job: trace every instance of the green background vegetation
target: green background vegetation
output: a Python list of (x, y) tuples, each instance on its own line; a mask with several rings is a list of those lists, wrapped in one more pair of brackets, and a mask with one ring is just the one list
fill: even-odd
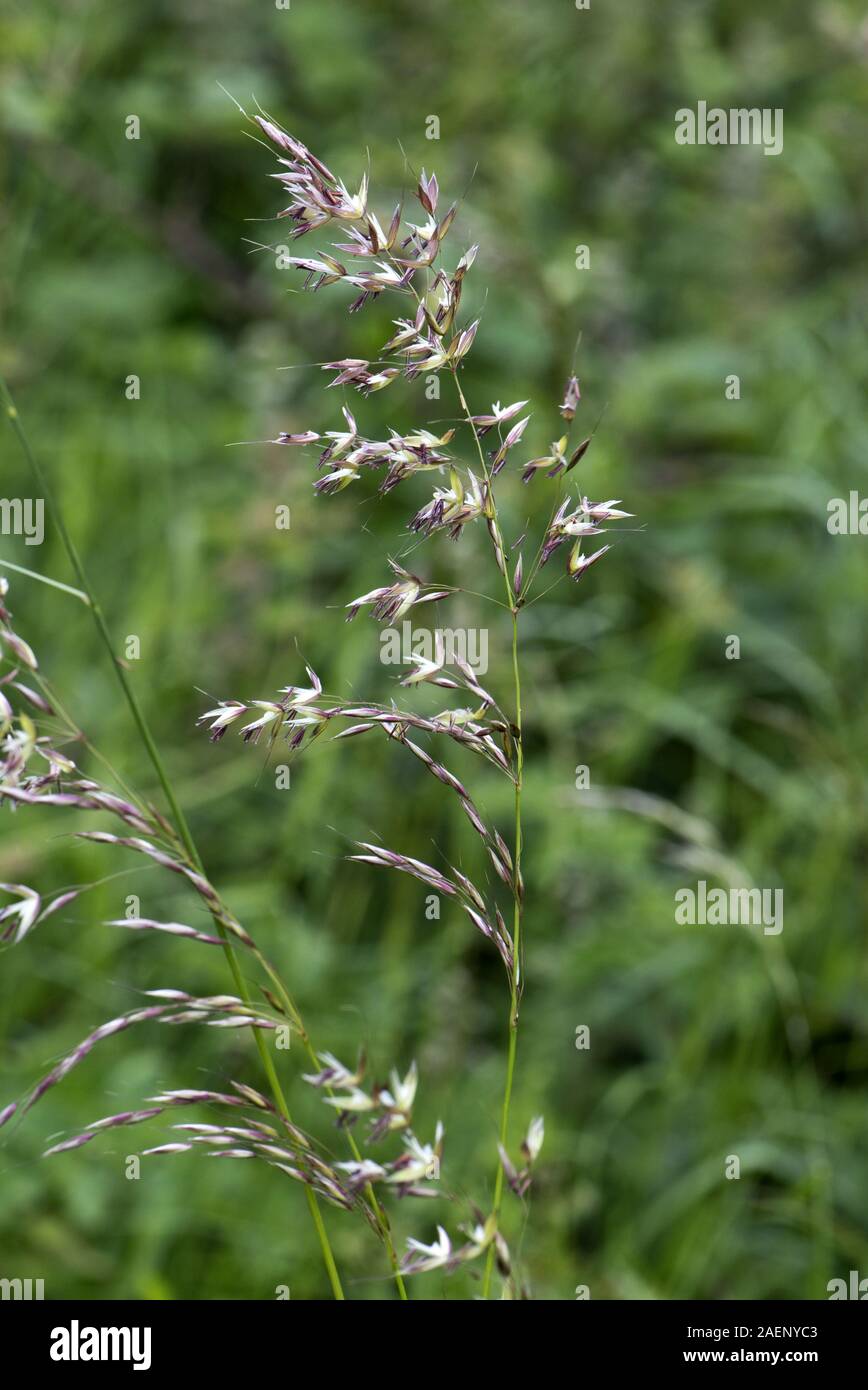
[[(546, 1115), (544, 1159), (527, 1212), (508, 1193), (504, 1228), (538, 1298), (569, 1299), (580, 1282), (597, 1298), (824, 1298), (827, 1279), (868, 1268), (866, 1201), (865, 650), (866, 539), (826, 533), (827, 499), (866, 489), (865, 20), (861, 4), (640, 1), (576, 11), (571, 0), (295, 1), (287, 12), (263, 0), (2, 3), (0, 361), (117, 634), (142, 638), (135, 679), (215, 882), (284, 970), (318, 1044), (350, 1061), (363, 1040), (374, 1077), (419, 1060), (418, 1133), (446, 1124), (445, 1185), (469, 1203), (490, 1201), (507, 1004), (499, 959), (456, 910), (428, 923), (420, 884), (343, 861), (353, 836), (481, 872), (473, 831), (422, 765), (379, 740), (317, 745), (279, 793), (262, 755), (230, 736), (216, 749), (193, 726), (206, 696), (263, 697), (315, 666), (331, 692), (387, 698), (394, 687), (369, 617), (344, 626), (341, 605), (378, 583), (428, 480), (375, 500), (372, 479), (335, 498), (314, 498), (310, 458), (255, 442), (287, 430), (335, 428), (341, 399), (312, 362), (377, 354), (395, 301), (347, 319), (341, 289), (312, 297), (248, 241), (280, 242), (273, 165), (218, 84), (250, 107), (253, 97), (353, 182), (371, 158), (376, 207), (386, 216), (423, 163), (462, 204), (447, 260), (480, 241), (464, 307), (484, 317), (463, 381), (474, 409), (529, 396), (528, 458), (548, 446), (578, 331), (583, 433), (604, 417), (577, 482), (593, 497), (621, 497), (639, 521), (577, 588), (564, 582), (525, 615), (527, 963), (512, 1148), (532, 1114)], [(303, 1193), (275, 1172), (191, 1156), (146, 1162), (141, 1182), (124, 1180), (123, 1156), (161, 1138), (159, 1126), (107, 1135), (79, 1153), (40, 1162), (47, 1139), (160, 1089), (259, 1077), (249, 1036), (153, 1026), (132, 1031), (99, 1050), (0, 1145), (0, 1274), (46, 1278), (47, 1296), (269, 1298), (285, 1282), (296, 1299), (328, 1293)], [(227, 988), (220, 952), (101, 928), (137, 892), (147, 913), (191, 917), (192, 901), (136, 859), (70, 838), (85, 816), (3, 812), (0, 877), (51, 888), (119, 873), (1, 958), (2, 1102), (20, 1094), (68, 1047), (152, 987)], [(78, 720), (126, 777), (151, 793), (153, 780), (83, 607), (42, 585), (14, 580), (15, 619)], [(784, 933), (674, 925), (673, 893), (700, 878), (784, 888)], [(676, 146), (673, 113), (702, 99), (712, 105), (784, 108), (784, 151)], [(326, 1221), (352, 1297), (393, 1297), (383, 1256), (363, 1224), (329, 1211)], [(434, 407), (417, 381), (352, 404), (369, 435), (455, 413), (448, 379)], [(427, 577), (496, 593), (481, 534), (431, 542), (414, 558)], [(492, 687), (508, 689), (507, 634), (500, 610), (461, 598), (440, 621), (489, 625)], [(340, 1150), (297, 1051), (279, 1055), (293, 1110)], [(544, 523), (551, 484), (520, 488), (515, 465), (503, 477), (509, 535)], [(509, 787), (450, 753), (488, 817), (508, 831)], [(397, 1206), (396, 1235), (426, 1238), (456, 1215), (441, 1201)], [(38, 551), (3, 537), (2, 557), (70, 580), (56, 533)], [(6, 427), (0, 437), (2, 495), (31, 496), (27, 470)], [(414, 1284), (415, 1296), (473, 1296), (477, 1283), (433, 1274)], [(277, 504), (292, 506), (292, 531), (274, 530)], [(723, 1180), (726, 1155), (741, 1156), (741, 1181)], [(574, 790), (576, 765), (590, 766), (591, 793)], [(141, 376), (141, 401), (124, 399), (127, 374)], [(727, 374), (741, 377), (741, 400), (724, 399)], [(741, 660), (724, 659), (726, 635), (740, 636)], [(591, 1026), (590, 1052), (575, 1049), (577, 1025)], [(141, 140), (124, 139), (127, 115), (141, 118)], [(440, 142), (424, 139), (429, 114), (441, 120)]]

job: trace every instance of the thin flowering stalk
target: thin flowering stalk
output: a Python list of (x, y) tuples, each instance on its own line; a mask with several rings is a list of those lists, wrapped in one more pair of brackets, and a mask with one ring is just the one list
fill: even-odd
[[(31, 447), (13, 398), (4, 377), (0, 373), (0, 400), (27, 462), (46, 501), (81, 589), (85, 595), (101, 641), (109, 657), (143, 744), (163, 790), (172, 818), (193, 866), (201, 873), (202, 863), (185, 817), (138, 699), (122, 665), (115, 656), (113, 643), (101, 608), (45, 474)], [(344, 1300), (343, 1288), (315, 1195), (306, 1187), (306, 1194), (333, 1294), (336, 1300)], [(255, 1044), (275, 1099), (288, 1120), (289, 1112), (272, 1057), (259, 1029), (253, 1029)], [(247, 989), (225, 925), (214, 918), (223, 941), (223, 950), (239, 995), (247, 1001)]]
[[(458, 208), (453, 204), (438, 221), (438, 180), (422, 171), (415, 192), (426, 218), (421, 224), (405, 221), (399, 204), (386, 232), (369, 206), (367, 176), (355, 196), (305, 145), (262, 114), (253, 118), (279, 152), (277, 178), (291, 199), (278, 216), (290, 219), (292, 239), (324, 227), (338, 228), (345, 240), (311, 256), (288, 258), (312, 292), (340, 282), (360, 292), (349, 307), (352, 314), (388, 291), (414, 301), (410, 316), (393, 320), (397, 331), (372, 360), (345, 357), (321, 365), (334, 375), (329, 385), (353, 388), (364, 397), (423, 374), (449, 370), (479, 458), (480, 477), (449, 450), (455, 430), (439, 436), (424, 428), (379, 441), (363, 438), (353, 413), (343, 405), (345, 430), (280, 432), (274, 444), (321, 448), (316, 494), (332, 496), (361, 481), (365, 471), (385, 467), (381, 495), (431, 469), (449, 479), (409, 521), (409, 531), (424, 538), (441, 533), (456, 541), (479, 520), (486, 526), (512, 621), (513, 721), (508, 720), (465, 662), (418, 655), (400, 684), (409, 688), (425, 683), (468, 694), (475, 704), (427, 718), (392, 705), (348, 704), (324, 694), (321, 681), (309, 668), (310, 688), (284, 686), (278, 700), (225, 700), (201, 717), (217, 742), (235, 720), (248, 719), (240, 731), (245, 742), (286, 740), (293, 754), (307, 748), (335, 721), (353, 720), (334, 740), (361, 735), (377, 727), (424, 763), (426, 769), (456, 795), (514, 903), (511, 937), (500, 911), (455, 867), (448, 874), (418, 859), (371, 842), (359, 842), (355, 861), (408, 874), (455, 903), (499, 950), (508, 973), (510, 999), (506, 1068), (493, 1207), (487, 1219), (477, 1212), (457, 1250), (443, 1227), (433, 1245), (411, 1240), (402, 1267), (407, 1274), (454, 1267), (485, 1255), (483, 1297), (488, 1298), (495, 1262), (511, 1297), (519, 1289), (499, 1223), (505, 1186), (523, 1198), (543, 1137), (542, 1117), (534, 1119), (522, 1148), (525, 1165), (517, 1169), (506, 1151), (516, 1063), (522, 971), (523, 730), (518, 618), (539, 571), (560, 546), (570, 543), (565, 573), (575, 582), (611, 548), (583, 553), (583, 541), (604, 531), (603, 522), (626, 518), (616, 499), (599, 503), (562, 497), (562, 477), (578, 465), (591, 443), (590, 436), (568, 453), (569, 431), (542, 456), (521, 465), (521, 482), (528, 483), (540, 472), (558, 481), (558, 498), (527, 575), (521, 548), (511, 577), (494, 484), (524, 436), (530, 417), (515, 419), (528, 402), (492, 406), (490, 414), (471, 415), (458, 371), (479, 329), (479, 318), (462, 327), (457, 319), (464, 281), (479, 248), (469, 247), (451, 272), (435, 265)], [(407, 735), (410, 730), (442, 735), (485, 758), (514, 783), (514, 844), (511, 852), (496, 828), (488, 829), (463, 783)], [(396, 579), (347, 603), (349, 620), (366, 605), (378, 621), (392, 622), (415, 605), (459, 591), (435, 587), (391, 562)], [(329, 1099), (345, 1124), (378, 1106), (378, 1091), (368, 1096), (355, 1077), (325, 1053), (326, 1069), (307, 1081), (349, 1092)], [(581, 399), (578, 379), (571, 374), (558, 413), (571, 424)], [(382, 1181), (384, 1167), (369, 1160), (350, 1165), (352, 1183)], [(413, 1139), (404, 1161), (409, 1175), (430, 1153)], [(481, 437), (496, 427), (496, 446), (487, 457)], [(416, 273), (425, 274), (425, 290), (416, 290)]]

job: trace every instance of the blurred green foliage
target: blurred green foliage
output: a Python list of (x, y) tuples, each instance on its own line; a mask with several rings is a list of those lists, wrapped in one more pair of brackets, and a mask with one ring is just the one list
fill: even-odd
[[(314, 498), (307, 458), (254, 442), (284, 430), (335, 428), (340, 398), (313, 364), (340, 355), (375, 356), (396, 308), (385, 301), (348, 320), (341, 290), (311, 296), (258, 245), (281, 241), (272, 164), (224, 92), (267, 109), (352, 182), (369, 162), (381, 217), (424, 164), (462, 204), (447, 259), (480, 242), (464, 305), (484, 318), (463, 382), (474, 409), (529, 396), (528, 458), (560, 433), (556, 409), (579, 330), (580, 424), (601, 425), (577, 481), (591, 496), (622, 497), (639, 522), (577, 588), (565, 583), (525, 613), (527, 968), (512, 1139), (543, 1112), (548, 1136), (528, 1211), (508, 1196), (504, 1226), (538, 1297), (651, 1298), (824, 1298), (827, 1279), (868, 1267), (865, 1122), (866, 1036), (864, 607), (867, 540), (827, 534), (827, 499), (866, 489), (866, 20), (860, 3), (663, 0), (575, 8), (570, 0), (296, 1), (285, 11), (264, 0), (4, 3), (0, 79), (3, 197), (0, 207), (0, 362), (117, 634), (142, 638), (134, 675), (214, 880), (285, 971), (317, 1042), (349, 1061), (364, 1041), (374, 1076), (419, 1059), (418, 1132), (446, 1123), (445, 1186), (470, 1203), (491, 1199), (507, 1005), (500, 962), (458, 911), (428, 923), (419, 884), (343, 862), (353, 836), (481, 871), (471, 829), (425, 770), (381, 741), (316, 746), (279, 793), (261, 755), (230, 736), (216, 749), (192, 728), (207, 696), (263, 696), (315, 666), (332, 692), (387, 698), (393, 687), (369, 618), (344, 627), (341, 605), (379, 582), (427, 488), (412, 482), (378, 503), (368, 482), (335, 498)], [(269, 1298), (285, 1282), (296, 1299), (328, 1293), (303, 1194), (271, 1171), (186, 1157), (146, 1164), (141, 1182), (125, 1181), (122, 1162), (160, 1130), (111, 1133), (81, 1152), (40, 1163), (46, 1138), (167, 1087), (259, 1078), (249, 1038), (153, 1026), (114, 1039), (51, 1094), (0, 1146), (0, 1273), (45, 1278), (48, 1297)], [(141, 862), (70, 838), (83, 816), (3, 813), (0, 877), (47, 887), (108, 878), (1, 961), (2, 1101), (19, 1094), (66, 1048), (152, 987), (226, 988), (223, 959), (190, 943), (130, 936), (99, 927), (134, 892), (153, 915), (194, 909)], [(60, 593), (16, 577), (13, 611), (71, 711), (122, 775), (152, 793), (152, 779), (84, 610)], [(742, 878), (785, 890), (784, 933), (675, 926), (672, 895), (681, 884)], [(784, 152), (675, 145), (674, 111), (698, 102), (784, 109)], [(369, 1230), (331, 1211), (326, 1220), (352, 1297), (391, 1298), (385, 1262)], [(418, 566), (436, 580), (492, 591), (482, 537), (430, 541)], [(357, 404), (368, 435), (454, 414), (452, 401), (431, 408), (418, 381)], [(493, 609), (459, 599), (448, 621), (490, 624), (491, 686), (508, 690), (507, 632)], [(509, 535), (542, 526), (551, 500), (543, 479), (522, 490), (513, 467), (506, 506)], [(295, 1050), (282, 1061), (294, 1113), (326, 1135), (328, 1122)], [(442, 1202), (398, 1206), (395, 1235), (426, 1238), (455, 1215)], [(57, 534), (38, 551), (3, 537), (1, 557), (70, 579)], [(489, 817), (508, 830), (509, 789), (453, 758)], [(30, 496), (27, 470), (6, 427), (0, 438), (3, 496)], [(415, 1285), (416, 1296), (472, 1296), (477, 1283), (431, 1274)], [(292, 506), (292, 531), (274, 530), (277, 504)], [(726, 1155), (741, 1156), (741, 1181), (723, 1180)], [(574, 790), (576, 765), (589, 765), (591, 793)], [(141, 377), (141, 400), (125, 400), (125, 377)], [(740, 636), (741, 660), (724, 659), (727, 635)], [(579, 1024), (591, 1026), (591, 1050), (574, 1047)], [(741, 399), (724, 398), (727, 375), (740, 376)], [(141, 139), (124, 138), (128, 115), (140, 117)]]

